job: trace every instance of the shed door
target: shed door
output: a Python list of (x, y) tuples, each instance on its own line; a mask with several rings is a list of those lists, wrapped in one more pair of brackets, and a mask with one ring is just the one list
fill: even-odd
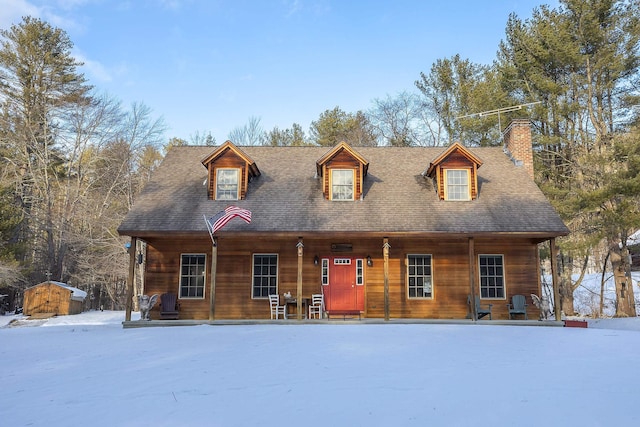
[(36, 288), (33, 293), (34, 297), (34, 300), (31, 304), (31, 311), (34, 313), (55, 313), (59, 314), (59, 311), (61, 303), (61, 295), (52, 285), (47, 285)]
[(327, 286), (326, 299), (326, 309), (330, 312), (359, 312), (364, 310), (363, 286), (356, 285), (356, 264), (354, 258), (346, 257), (337, 257), (330, 259), (329, 274), (329, 285)]
[(61, 298), (61, 293), (57, 289), (52, 286), (49, 286), (45, 289), (47, 290), (46, 297), (46, 303), (45, 308), (43, 312), (46, 313), (53, 313), (60, 314)]

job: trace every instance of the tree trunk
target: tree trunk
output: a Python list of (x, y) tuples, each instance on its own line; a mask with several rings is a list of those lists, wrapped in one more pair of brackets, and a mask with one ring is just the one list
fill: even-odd
[(563, 254), (559, 257), (561, 262), (559, 285), (560, 303), (561, 311), (567, 316), (575, 315), (573, 291), (573, 285), (571, 276), (573, 271), (573, 261), (570, 256)]
[(610, 259), (612, 267), (615, 284), (616, 294), (616, 308), (615, 317), (636, 317), (636, 311), (634, 294), (631, 277), (628, 273), (630, 271), (628, 251), (626, 246), (621, 248), (618, 244), (610, 245)]
[(574, 304), (573, 289), (570, 271), (564, 271), (560, 278), (559, 288), (561, 308), (562, 312), (567, 316), (571, 316), (575, 314)]

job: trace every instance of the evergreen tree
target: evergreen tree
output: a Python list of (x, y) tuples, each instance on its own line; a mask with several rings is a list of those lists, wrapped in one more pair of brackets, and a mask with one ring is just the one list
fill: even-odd
[(291, 129), (280, 130), (276, 125), (271, 131), (267, 132), (264, 141), (264, 145), (275, 146), (302, 146), (307, 145), (305, 133), (300, 125), (294, 122)]
[(0, 126), (2, 130), (0, 143), (8, 153), (10, 174), (14, 179), (16, 191), (15, 203), (22, 213), (22, 221), (17, 227), (20, 241), (39, 241), (33, 251), (24, 252), (23, 262), (34, 261), (39, 268), (50, 271), (54, 278), (60, 278), (62, 271), (62, 261), (64, 249), (56, 244), (54, 221), (55, 182), (63, 163), (61, 149), (56, 138), (65, 121), (66, 111), (75, 105), (90, 102), (89, 95), (90, 87), (82, 74), (77, 71), (78, 62), (71, 56), (72, 43), (64, 31), (35, 18), (25, 17), (21, 23), (0, 32), (2, 39), (0, 47), (0, 99), (4, 112)]
[[(610, 213), (626, 211), (626, 198), (612, 197), (611, 190), (617, 186), (611, 180), (619, 177), (618, 170), (625, 165), (611, 161), (616, 127), (623, 125), (626, 112), (623, 102), (638, 77), (639, 5), (633, 1), (591, 0), (563, 0), (558, 10), (544, 6), (535, 10), (530, 20), (523, 21), (513, 14), (507, 23), (506, 40), (500, 47), (498, 66), (504, 85), (513, 96), (525, 101), (544, 100), (543, 104), (534, 109), (534, 118), (538, 130), (537, 181), (562, 215), (572, 231), (569, 237), (560, 241), (562, 278), (560, 288), (562, 309), (567, 314), (573, 314), (573, 292), (580, 282), (572, 282), (573, 260), (587, 257), (595, 241), (605, 240), (609, 248), (608, 258), (626, 263), (626, 258), (620, 253), (626, 231), (624, 215), (618, 216)], [(624, 283), (623, 276), (615, 276), (619, 295)], [(607, 218), (606, 225), (616, 221), (615, 227), (604, 227), (603, 218)]]
[(414, 83), (423, 95), (423, 106), (435, 116), (438, 124), (444, 131), (441, 137), (445, 141), (437, 141), (435, 145), (459, 141), (469, 145), (478, 145), (483, 146), (499, 144), (501, 132), (500, 125), (501, 120), (507, 120), (508, 116), (489, 115), (484, 116), (480, 113), (510, 106), (515, 102), (502, 88), (498, 73), (493, 67), (475, 64), (456, 55), (450, 58), (440, 59), (433, 64), (429, 74), (420, 73), (421, 78)]
[(317, 121), (312, 122), (310, 128), (310, 138), (316, 145), (331, 147), (343, 141), (355, 146), (373, 146), (377, 145), (377, 135), (367, 116), (363, 112), (359, 111), (355, 114), (346, 113), (337, 106), (334, 109), (323, 112)]

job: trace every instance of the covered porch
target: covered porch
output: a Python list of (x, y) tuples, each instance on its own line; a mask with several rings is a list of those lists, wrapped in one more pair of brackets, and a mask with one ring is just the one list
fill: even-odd
[[(206, 282), (201, 298), (181, 298), (182, 313), (179, 320), (166, 321), (202, 324), (224, 322), (261, 322), (269, 320), (268, 298), (256, 298), (251, 286), (254, 254), (272, 253), (277, 255), (278, 268), (276, 292), (282, 297), (289, 292), (296, 301), (294, 321), (305, 322), (306, 308), (302, 302), (319, 292), (330, 297), (329, 274), (323, 270), (338, 271), (338, 261), (343, 264), (353, 261), (352, 301), (356, 304), (351, 312), (327, 300), (328, 311), (340, 314), (335, 319), (356, 317), (361, 321), (449, 321), (456, 320), (478, 322), (478, 313), (466, 301), (479, 293), (477, 258), (479, 253), (508, 253), (505, 267), (509, 294), (540, 293), (538, 243), (550, 241), (554, 299), (558, 301), (558, 293), (555, 237), (535, 235), (515, 235), (496, 243), (496, 238), (487, 235), (429, 236), (404, 235), (400, 233), (361, 235), (344, 235), (332, 237), (310, 234), (303, 236), (279, 235), (251, 235), (239, 233), (233, 236), (218, 237), (207, 245), (208, 238), (189, 236), (168, 239), (151, 236), (143, 237), (148, 247), (144, 260), (145, 293), (178, 292), (180, 253), (206, 253)], [(414, 298), (407, 293), (407, 254), (426, 253), (434, 271), (429, 286), (430, 297)], [(125, 322), (130, 322), (134, 292), (135, 270), (142, 256), (131, 250), (127, 289), (128, 295)], [(509, 317), (505, 307), (509, 301), (506, 295), (496, 302), (496, 313), (491, 323)], [(140, 237), (131, 237), (131, 247), (135, 248)], [(559, 307), (556, 307), (556, 318), (560, 318)], [(531, 317), (537, 318), (532, 308)]]

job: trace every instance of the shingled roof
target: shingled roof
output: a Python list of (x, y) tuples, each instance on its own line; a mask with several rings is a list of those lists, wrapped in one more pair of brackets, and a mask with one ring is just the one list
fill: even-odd
[(478, 235), (504, 233), (541, 238), (568, 234), (568, 229), (542, 193), (523, 168), (515, 166), (500, 148), (467, 148), (484, 163), (478, 171), (478, 199), (470, 201), (439, 201), (432, 179), (422, 175), (433, 160), (438, 158), (446, 148), (438, 147), (355, 147), (356, 151), (369, 162), (362, 200), (352, 201), (330, 201), (323, 197), (321, 179), (317, 176), (316, 163), (331, 149), (326, 147), (241, 147), (262, 172), (250, 182), (246, 199), (231, 202), (211, 200), (207, 197), (207, 169), (200, 163), (217, 147), (185, 146), (171, 149), (142, 192), (118, 229), (120, 234), (141, 237), (171, 234), (208, 233), (202, 215), (209, 217), (231, 204), (253, 211), (252, 222), (232, 221), (218, 234), (243, 233), (264, 234), (277, 233), (298, 234), (329, 233), (391, 235), (395, 233), (422, 235), (439, 235), (446, 233), (461, 235)]

